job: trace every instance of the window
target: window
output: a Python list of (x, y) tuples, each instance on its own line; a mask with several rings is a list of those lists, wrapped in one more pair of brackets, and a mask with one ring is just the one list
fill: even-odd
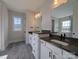
[(22, 28), (21, 29), (22, 25), (21, 18), (19, 17), (14, 17), (13, 21), (14, 19), (14, 27), (13, 25), (14, 29), (13, 27), (14, 31), (20, 31)]
[(67, 21), (63, 21), (62, 24), (62, 32), (71, 32), (71, 20), (65, 20)]

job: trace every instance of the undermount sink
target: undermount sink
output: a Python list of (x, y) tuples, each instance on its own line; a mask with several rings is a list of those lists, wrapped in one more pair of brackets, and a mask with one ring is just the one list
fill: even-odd
[(66, 46), (70, 45), (68, 43), (57, 40), (53, 40), (53, 38), (51, 41), (56, 43), (59, 44)]

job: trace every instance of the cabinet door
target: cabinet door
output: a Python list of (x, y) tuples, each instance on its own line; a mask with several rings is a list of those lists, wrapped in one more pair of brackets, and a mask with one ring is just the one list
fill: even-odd
[(51, 54), (52, 51), (44, 45), (41, 44), (41, 58), (39, 59), (52, 59), (52, 52)]
[(52, 59), (63, 59), (61, 57), (57, 55), (53, 55)]
[(39, 39), (38, 34), (33, 33), (32, 40), (32, 49), (33, 47), (32, 53), (34, 54), (35, 58), (35, 59), (39, 59)]
[(33, 35), (29, 34), (29, 44), (31, 44), (32, 40), (32, 36)]
[(56, 55), (58, 54), (53, 53), (52, 55), (52, 59), (62, 59), (62, 56)]

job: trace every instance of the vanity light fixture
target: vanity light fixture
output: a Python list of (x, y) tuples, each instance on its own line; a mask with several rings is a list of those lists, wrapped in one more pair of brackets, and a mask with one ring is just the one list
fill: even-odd
[(53, 3), (53, 8), (59, 7), (59, 6), (68, 2), (68, 0), (54, 0)]
[(37, 18), (41, 17), (41, 12), (39, 12), (35, 14), (35, 18)]
[(58, 4), (58, 0), (54, 0), (54, 3), (55, 5)]

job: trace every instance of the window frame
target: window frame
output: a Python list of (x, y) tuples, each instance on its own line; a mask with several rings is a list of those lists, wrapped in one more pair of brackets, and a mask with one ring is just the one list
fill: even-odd
[[(67, 30), (67, 31), (63, 31), (63, 28), (61, 29), (61, 32), (64, 32), (64, 33), (71, 33), (73, 31), (71, 30), (72, 29), (72, 21), (71, 20), (65, 20), (61, 22), (63, 24), (64, 21), (67, 25), (65, 26), (66, 27), (66, 26), (69, 27), (70, 26), (70, 28), (69, 28), (70, 30), (69, 31)], [(68, 21), (70, 21), (70, 25), (69, 26), (67, 26), (68, 24), (67, 23)], [(60, 26), (65, 27), (63, 25)], [(68, 29), (68, 28), (67, 28)], [(68, 31), (68, 32), (67, 32)]]
[[(22, 29), (22, 18), (17, 16), (13, 16), (13, 31), (21, 31)], [(15, 19), (16, 17), (16, 21)], [(18, 21), (19, 19), (19, 23)], [(19, 26), (19, 27), (18, 28), (18, 26)]]

